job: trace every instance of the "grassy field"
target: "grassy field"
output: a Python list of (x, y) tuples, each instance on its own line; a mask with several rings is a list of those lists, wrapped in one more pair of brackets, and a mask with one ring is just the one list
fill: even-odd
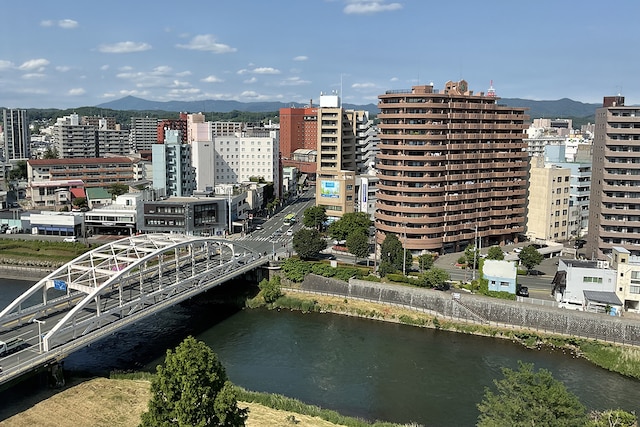
[(11, 264), (42, 266), (56, 266), (61, 265), (79, 256), (88, 250), (87, 246), (81, 243), (69, 243), (58, 241), (25, 240), (19, 239), (0, 239), (0, 264)]
[[(0, 421), (1, 427), (88, 427), (131, 427), (139, 425), (141, 413), (145, 411), (150, 395), (150, 381), (140, 380), (95, 378), (72, 386), (52, 395), (50, 391), (43, 392), (42, 400), (27, 409)], [(255, 403), (238, 402), (240, 407), (249, 408), (249, 416), (246, 427), (261, 427), (265, 426), (282, 427), (295, 425), (301, 427), (333, 427), (337, 425), (318, 418), (286, 411), (275, 410)], [(4, 407), (0, 413), (10, 412), (11, 408)], [(12, 408), (14, 413), (22, 408)]]

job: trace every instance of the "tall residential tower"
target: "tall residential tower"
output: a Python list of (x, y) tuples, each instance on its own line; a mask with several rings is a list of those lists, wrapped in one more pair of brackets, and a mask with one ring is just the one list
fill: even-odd
[(415, 86), (409, 90), (391, 90), (379, 96), (380, 152), (377, 165), (379, 179), (376, 218), (377, 239), (380, 243), (388, 232), (396, 234), (406, 248), (415, 253), (460, 251), (477, 240), (484, 246), (516, 241), (524, 231), (527, 196), (527, 178), (529, 161), (524, 136), (525, 109), (498, 105), (493, 88), (486, 93), (474, 94), (468, 89), (466, 80), (457, 82), (447, 81), (444, 90), (438, 91), (431, 85)]
[(596, 109), (595, 130), (593, 145), (593, 158), (589, 214), (589, 225), (586, 249), (586, 256), (595, 259), (600, 259), (611, 254), (613, 247), (621, 247), (629, 251), (632, 256), (640, 256), (640, 107), (624, 105), (625, 98), (621, 96), (604, 97), (603, 107)]

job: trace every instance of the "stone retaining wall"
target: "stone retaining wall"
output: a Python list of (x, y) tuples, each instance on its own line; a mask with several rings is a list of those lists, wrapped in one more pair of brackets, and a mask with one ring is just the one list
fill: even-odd
[(515, 301), (503, 300), (463, 292), (457, 293), (460, 299), (453, 299), (454, 292), (442, 292), (430, 289), (408, 287), (400, 285), (392, 285), (353, 279), (346, 282), (309, 274), (301, 284), (301, 290), (361, 299), (382, 303), (403, 306), (454, 320), (493, 324), (497, 326), (524, 328), (544, 332), (554, 333), (640, 346), (640, 323), (636, 320), (557, 308), (524, 304)]

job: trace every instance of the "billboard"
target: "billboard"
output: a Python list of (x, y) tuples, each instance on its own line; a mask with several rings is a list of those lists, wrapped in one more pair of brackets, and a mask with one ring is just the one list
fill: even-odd
[(334, 198), (340, 198), (340, 181), (321, 181), (321, 185), (320, 194), (321, 197)]

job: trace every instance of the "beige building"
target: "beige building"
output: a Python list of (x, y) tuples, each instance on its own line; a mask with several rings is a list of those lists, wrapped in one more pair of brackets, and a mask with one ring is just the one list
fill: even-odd
[(431, 85), (415, 86), (410, 90), (391, 90), (379, 96), (380, 151), (376, 167), (379, 178), (376, 208), (377, 242), (382, 242), (387, 232), (402, 236), (407, 248), (415, 253), (430, 251), (447, 253), (461, 251), (478, 238), (484, 247), (518, 240), (525, 230), (525, 214), (529, 160), (526, 150), (524, 121), (528, 118), (523, 108), (498, 105), (494, 90), (477, 94), (469, 90), (465, 80), (457, 82), (448, 81), (443, 90), (437, 90)]
[(556, 241), (563, 241), (568, 239), (568, 228), (570, 209), (569, 199), (570, 195), (570, 188), (571, 170), (545, 163), (543, 157), (532, 157), (531, 164), (529, 182), (527, 221), (527, 235), (531, 240), (536, 239)]
[(625, 310), (640, 313), (640, 257), (634, 256), (626, 249), (619, 247), (613, 247), (611, 257), (611, 267), (617, 271), (616, 288), (616, 294), (623, 303)]
[(589, 212), (589, 229), (586, 248), (587, 257), (601, 259), (610, 254), (614, 246), (625, 248), (634, 256), (640, 256), (640, 106), (624, 106), (624, 97), (620, 96), (604, 97), (603, 107), (596, 110), (595, 131), (593, 146), (593, 160)]
[(317, 110), (317, 127), (318, 131), (317, 146), (316, 197), (316, 205), (325, 207), (327, 215), (330, 219), (339, 219), (343, 214), (355, 212), (356, 194), (355, 176), (357, 172), (356, 153), (356, 136), (358, 123), (363, 120), (364, 111), (344, 110), (340, 105), (339, 97), (335, 95), (320, 95), (320, 106)]

